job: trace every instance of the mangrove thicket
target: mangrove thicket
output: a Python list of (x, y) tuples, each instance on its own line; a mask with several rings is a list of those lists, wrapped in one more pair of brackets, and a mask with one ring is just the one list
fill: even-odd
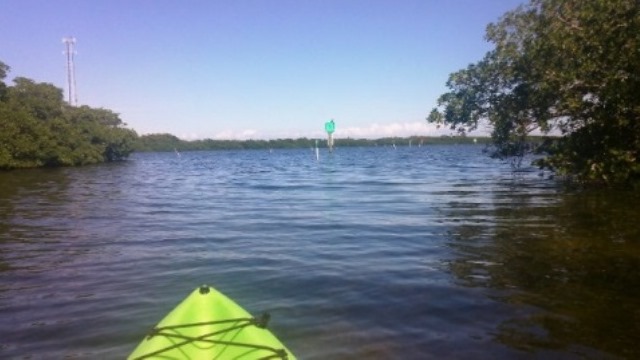
[(24, 77), (16, 77), (13, 81), (13, 85), (8, 85), (4, 82), (10, 67), (0, 61), (0, 169), (64, 166), (73, 166), (115, 161), (125, 159), (132, 151), (137, 135), (133, 130), (127, 128), (117, 114), (107, 109), (84, 106), (76, 107), (70, 106), (63, 100), (63, 90), (47, 83), (39, 83)]
[(448, 126), (461, 132), (473, 131), (480, 123), (487, 122), (492, 126), (492, 135), (496, 156), (522, 156), (525, 148), (524, 144), (528, 135), (538, 133), (558, 135), (556, 140), (548, 143), (546, 156), (538, 161), (539, 165), (585, 183), (618, 184), (640, 181), (640, 0), (534, 0), (506, 14), (496, 23), (488, 24), (485, 38), (495, 46), (482, 60), (450, 75), (447, 84), (450, 91), (438, 97), (438, 106), (429, 114), (428, 121)]

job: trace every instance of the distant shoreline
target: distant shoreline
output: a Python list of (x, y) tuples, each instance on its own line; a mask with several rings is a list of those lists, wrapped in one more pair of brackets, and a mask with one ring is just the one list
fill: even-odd
[[(258, 140), (221, 140), (207, 139), (186, 141), (170, 134), (151, 134), (139, 136), (134, 149), (139, 152), (186, 151), (211, 150), (270, 149), (297, 148), (308, 148), (317, 146), (321, 148), (326, 147), (327, 138), (309, 138)], [(439, 144), (488, 144), (492, 141), (490, 137), (464, 137), (442, 136), (437, 137), (419, 136), (409, 137), (389, 137), (373, 139), (335, 138), (335, 147), (398, 146), (415, 146)]]
[[(264, 140), (220, 140), (208, 139), (187, 141), (170, 134), (151, 134), (139, 136), (133, 149), (138, 152), (163, 152), (180, 151), (219, 150), (264, 149), (305, 148), (315, 147), (317, 142), (318, 147), (322, 148), (326, 147), (326, 138), (308, 138)], [(467, 144), (490, 145), (492, 140), (490, 137), (456, 136), (439, 136), (435, 137), (423, 136), (412, 136), (408, 137), (389, 137), (373, 139), (335, 138), (335, 147), (399, 146), (422, 146), (448, 144)], [(534, 143), (543, 141), (544, 137), (531, 137), (530, 141)]]

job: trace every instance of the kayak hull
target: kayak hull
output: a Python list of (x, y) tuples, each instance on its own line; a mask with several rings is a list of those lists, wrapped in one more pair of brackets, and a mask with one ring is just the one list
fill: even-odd
[(156, 325), (129, 356), (128, 359), (289, 359), (295, 359), (294, 355), (267, 329), (268, 315), (257, 318), (252, 317), (249, 313), (222, 293), (209, 286), (203, 286), (195, 290)]

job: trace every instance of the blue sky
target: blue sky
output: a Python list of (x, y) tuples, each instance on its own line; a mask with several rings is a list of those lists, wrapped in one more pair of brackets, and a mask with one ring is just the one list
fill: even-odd
[(10, 77), (23, 76), (66, 89), (66, 64), (61, 39), (66, 36), (76, 37), (76, 79), (79, 104), (108, 108), (117, 112), (126, 123), (141, 134), (167, 132), (186, 139), (205, 138), (244, 139), (248, 138), (323, 137), (324, 121), (336, 119), (336, 137), (375, 137), (441, 134), (424, 120), (442, 92), (449, 74), (479, 60), (492, 46), (483, 40), (485, 26), (525, 0), (264, 0), (190, 1), (112, 0), (0, 0), (0, 60), (11, 67)]

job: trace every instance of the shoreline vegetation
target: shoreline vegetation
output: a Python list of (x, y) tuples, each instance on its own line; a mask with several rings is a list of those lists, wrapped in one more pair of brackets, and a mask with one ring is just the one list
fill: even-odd
[[(144, 152), (195, 151), (212, 150), (272, 149), (307, 148), (315, 148), (317, 140), (318, 148), (326, 148), (327, 138), (293, 138), (262, 140), (257, 139), (237, 140), (227, 140), (209, 139), (193, 140), (189, 141), (181, 139), (174, 135), (165, 133), (143, 135), (139, 137), (134, 146), (135, 151)], [(335, 147), (364, 147), (387, 146), (421, 146), (449, 144), (491, 144), (491, 138), (485, 137), (441, 136), (437, 137), (425, 136), (412, 136), (408, 137), (389, 137), (374, 139), (335, 138)]]
[(560, 134), (548, 147), (545, 156), (538, 159), (535, 164), (583, 184), (604, 185), (640, 183), (640, 0), (530, 0), (487, 26), (485, 38), (495, 46), (481, 60), (451, 74), (446, 84), (449, 90), (440, 96), (436, 106), (429, 115), (428, 121), (464, 133), (477, 129), (480, 122), (490, 124), (495, 156), (506, 158), (522, 158), (528, 150), (525, 145), (531, 133)]
[(3, 82), (9, 70), (9, 66), (0, 61), (0, 170), (7, 170), (25, 168), (76, 166), (118, 161), (127, 158), (133, 150), (133, 145), (138, 137), (135, 131), (127, 128), (125, 123), (120, 119), (119, 115), (107, 109), (84, 106), (72, 107), (63, 100), (63, 90), (48, 83), (39, 83), (24, 77), (16, 77), (13, 81), (14, 85), (8, 86)]

